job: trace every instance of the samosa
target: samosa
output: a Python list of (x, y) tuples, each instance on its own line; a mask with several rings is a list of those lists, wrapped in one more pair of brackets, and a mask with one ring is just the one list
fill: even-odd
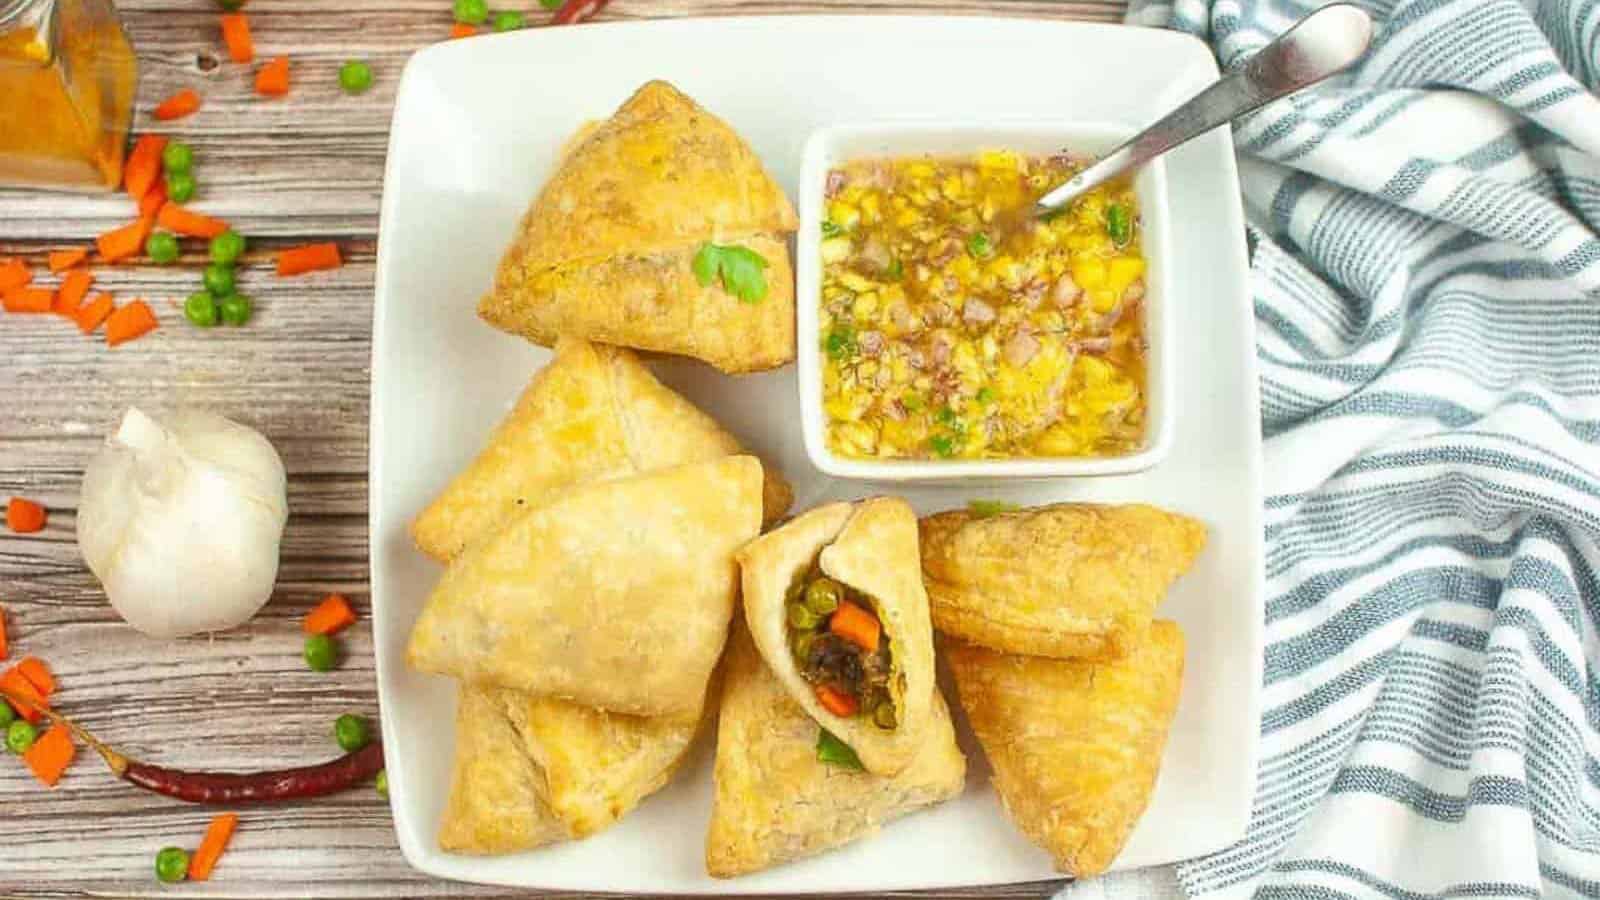
[[(536, 374), (505, 419), (495, 429), (481, 453), (410, 524), (416, 546), (435, 560), (447, 562), (518, 511), (543, 502), (548, 495), (578, 484), (743, 453), (738, 441), (693, 404), (657, 381), (636, 355), (624, 349), (567, 338), (557, 342), (553, 359)], [(785, 515), (793, 496), (790, 486), (774, 467), (764, 467), (764, 521), (772, 521)]]
[(893, 776), (875, 775), (854, 767), (846, 755), (819, 759), (820, 726), (791, 699), (757, 652), (746, 629), (736, 623), (726, 658), (714, 777), (713, 804), (706, 845), (706, 872), (717, 878), (733, 877), (828, 850), (875, 834), (883, 823), (959, 795), (964, 785), (966, 762), (956, 743), (948, 708), (935, 689), (929, 723), (911, 762)]
[(1050, 852), (1059, 871), (1081, 878), (1102, 873), (1116, 858), (1148, 804), (1158, 774), (1168, 733), (1179, 701), (1184, 663), (1184, 638), (1176, 623), (1156, 620), (1130, 643), (1124, 656), (1107, 660), (1064, 659), (1011, 655), (950, 639), (943, 647), (969, 722), (993, 768), (992, 783), (1008, 816), (1031, 841)]
[(786, 237), (799, 226), (792, 204), (736, 131), (664, 81), (643, 84), (610, 118), (576, 140), (528, 210), (499, 265), (492, 290), (479, 301), (479, 315), (494, 326), (549, 347), (562, 335), (701, 359), (729, 374), (771, 369), (794, 359), (794, 284)]
[(733, 552), (757, 534), (761, 523), (762, 467), (753, 456), (732, 456), (574, 488), (513, 517), (492, 535), (473, 544), (448, 567), (413, 628), (406, 658), (413, 668), (628, 714), (693, 718), (700, 709), (709, 677), (722, 650), (738, 587)]
[(921, 561), (935, 628), (944, 633), (1004, 652), (1063, 658), (1119, 655), (1141, 637), (1173, 582), (1189, 568), (1206, 543), (1206, 527), (1195, 519), (1146, 505), (1109, 505), (1066, 503), (984, 515), (965, 509), (943, 512), (920, 520)]

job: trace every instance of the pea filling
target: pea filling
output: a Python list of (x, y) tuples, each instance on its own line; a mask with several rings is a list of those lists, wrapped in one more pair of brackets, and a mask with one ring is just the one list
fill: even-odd
[(890, 730), (898, 725), (898, 715), (889, 688), (892, 664), (890, 647), (870, 597), (825, 576), (814, 566), (791, 584), (786, 597), (788, 643), (799, 671), (824, 707), (839, 717), (865, 716), (881, 729)]

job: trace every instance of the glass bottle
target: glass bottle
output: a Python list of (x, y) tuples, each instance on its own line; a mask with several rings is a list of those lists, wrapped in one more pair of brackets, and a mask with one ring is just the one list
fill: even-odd
[(0, 186), (48, 187), (83, 191), (110, 190), (119, 187), (137, 79), (137, 61), (111, 0), (0, 0)]

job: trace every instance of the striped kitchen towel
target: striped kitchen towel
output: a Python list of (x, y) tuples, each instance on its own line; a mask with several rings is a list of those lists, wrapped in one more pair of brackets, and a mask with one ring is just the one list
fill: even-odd
[[(1593, 94), (1600, 68), (1600, 0), (1377, 0), (1363, 4), (1380, 26), (1371, 54), (1348, 75), (1265, 109), (1235, 129), (1251, 244), (1267, 475), (1266, 648), (1261, 753), (1253, 820), (1241, 843), (1178, 868), (1178, 882), (1191, 897), (1250, 888), (1261, 898), (1600, 897), (1600, 239), (1600, 103)], [(1279, 0), (1134, 1), (1130, 22), (1176, 28), (1206, 40), (1229, 70), (1319, 4)]]

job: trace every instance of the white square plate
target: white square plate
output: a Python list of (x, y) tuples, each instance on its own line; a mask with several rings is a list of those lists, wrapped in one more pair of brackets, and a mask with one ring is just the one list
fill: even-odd
[[(970, 781), (963, 797), (885, 826), (882, 834), (828, 854), (727, 882), (703, 874), (703, 842), (711, 794), (711, 747), (704, 741), (673, 783), (612, 829), (587, 840), (496, 859), (442, 854), (434, 839), (449, 783), (454, 697), (451, 682), (406, 670), (407, 634), (439, 571), (409, 544), (405, 523), (466, 463), (548, 353), (478, 322), (474, 308), (519, 217), (570, 134), (585, 121), (604, 117), (648, 78), (667, 78), (741, 131), (786, 189), (795, 192), (802, 144), (812, 128), (836, 122), (892, 119), (1081, 120), (1141, 126), (1217, 77), (1211, 54), (1193, 39), (1155, 30), (1026, 20), (901, 17), (770, 17), (589, 25), (446, 42), (418, 52), (407, 67), (396, 102), (383, 204), (374, 317), (370, 513), (374, 630), (391, 799), (400, 845), (414, 867), (447, 878), (553, 889), (676, 892), (868, 891), (1016, 882), (1054, 877), (1049, 859), (1006, 822), (988, 785), (987, 768), (968, 735)], [(1129, 477), (1009, 483), (1002, 488), (948, 485), (899, 491), (924, 512), (963, 504), (973, 496), (1037, 503), (1065, 499), (1153, 502), (1204, 519), (1212, 541), (1162, 610), (1182, 624), (1190, 642), (1184, 691), (1153, 802), (1117, 864), (1121, 868), (1168, 862), (1220, 849), (1243, 835), (1253, 792), (1260, 681), (1262, 536), (1258, 402), (1240, 200), (1231, 145), (1219, 130), (1169, 156), (1173, 282), (1181, 288), (1173, 324), (1182, 335), (1175, 441), (1165, 463)], [(796, 508), (872, 492), (871, 486), (824, 478), (809, 465), (801, 442), (795, 369), (730, 379), (696, 363), (657, 364), (657, 373), (781, 468), (796, 486)]]

